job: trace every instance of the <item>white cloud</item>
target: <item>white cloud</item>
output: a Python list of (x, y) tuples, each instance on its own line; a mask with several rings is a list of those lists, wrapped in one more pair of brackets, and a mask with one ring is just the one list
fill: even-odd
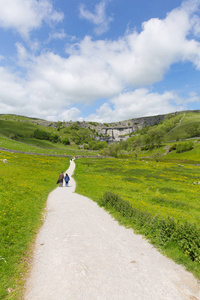
[(8, 29), (13, 29), (17, 31), (23, 38), (28, 39), (30, 31), (37, 29), (42, 26), (43, 22), (49, 23), (56, 22), (60, 22), (63, 18), (63, 13), (58, 12), (54, 10), (52, 5), (49, 0), (25, 0), (27, 1), (21, 0), (0, 0), (0, 27)]
[(100, 35), (101, 34), (108, 31), (109, 29), (109, 25), (113, 20), (113, 18), (107, 16), (105, 11), (107, 2), (104, 0), (95, 6), (95, 10), (94, 13), (93, 13), (86, 9), (84, 4), (81, 4), (79, 9), (80, 15), (81, 18), (84, 19), (88, 20), (90, 22), (95, 25), (95, 30), (94, 28), (95, 33)]
[(67, 35), (66, 34), (64, 30), (64, 29), (61, 30), (57, 32), (51, 33), (50, 33), (49, 37), (48, 42), (54, 39), (58, 39), (61, 40), (65, 38), (66, 38)]
[(91, 120), (98, 122), (112, 122), (140, 117), (145, 116), (150, 116), (168, 113), (172, 112), (186, 108), (183, 104), (183, 98), (180, 104), (177, 102), (181, 99), (173, 92), (166, 92), (162, 94), (155, 93), (151, 93), (148, 89), (141, 88), (131, 92), (123, 93), (116, 97), (111, 100), (112, 106), (105, 102), (98, 110), (97, 108), (96, 114), (91, 115), (86, 119)]
[(27, 106), (26, 100), (27, 96), (25, 88), (24, 81), (22, 80), (17, 76), (13, 74), (8, 70), (2, 67), (0, 67), (0, 109), (1, 113), (16, 113), (21, 114), (22, 108), (23, 107)]
[(32, 90), (40, 91), (43, 96), (48, 95), (48, 99), (54, 99), (59, 97), (59, 101), (65, 102), (66, 105), (71, 105), (82, 102), (82, 103), (91, 104), (96, 98), (107, 97), (111, 97), (120, 92), (121, 86), (120, 82), (114, 75), (111, 70), (105, 68), (104, 62), (99, 59), (82, 55), (73, 55), (68, 58), (63, 58), (52, 53), (46, 53), (34, 59), (31, 69), (29, 71), (29, 80)]
[[(173, 92), (157, 93), (152, 93), (145, 87), (161, 80), (172, 64), (178, 62), (189, 61), (194, 64), (196, 68), (200, 70), (200, 45), (198, 40), (190, 39), (190, 33), (195, 34), (198, 23), (196, 16), (194, 23), (193, 13), (194, 7), (185, 5), (169, 13), (165, 19), (151, 19), (143, 24), (141, 33), (134, 31), (115, 41), (103, 40), (93, 41), (88, 35), (79, 43), (68, 48), (66, 57), (62, 57), (51, 52), (45, 52), (37, 56), (30, 55), (26, 48), (20, 43), (16, 44), (20, 66), (26, 67), (26, 74), (24, 79), (12, 74), (11, 70), (0, 68), (0, 111), (24, 114), (48, 119), (52, 118), (71, 119), (81, 118), (79, 109), (73, 107), (81, 104), (90, 105), (97, 99), (107, 99), (113, 105), (105, 104), (98, 109), (96, 114), (89, 117), (94, 119), (108, 122), (112, 120), (119, 120), (146, 115), (166, 113), (187, 107), (187, 101), (198, 101), (194, 96), (184, 100), (180, 98)], [(24, 28), (29, 32), (33, 26), (27, 24)], [(35, 29), (45, 17), (35, 23)], [(16, 0), (16, 3), (21, 4), (23, 0)], [(30, 0), (26, 3), (36, 3), (40, 3)], [(39, 2), (46, 4), (50, 3), (44, 0)], [(7, 20), (7, 27), (11, 24)], [(123, 92), (130, 89), (132, 92)], [(0, 10), (2, 4), (3, 0), (0, 4)], [(52, 15), (53, 10), (51, 6)]]
[(200, 96), (198, 95), (194, 92), (190, 92), (187, 99), (187, 103), (198, 103), (199, 105), (200, 101)]
[(76, 121), (78, 119), (81, 112), (80, 110), (74, 107), (70, 108), (72, 109), (66, 110), (65, 110), (58, 115), (58, 120), (65, 121), (70, 121), (68, 120)]
[(29, 56), (29, 55), (26, 49), (22, 44), (18, 42), (18, 43), (15, 44), (15, 45), (17, 49), (17, 51), (19, 62), (22, 62), (27, 61), (27, 60)]

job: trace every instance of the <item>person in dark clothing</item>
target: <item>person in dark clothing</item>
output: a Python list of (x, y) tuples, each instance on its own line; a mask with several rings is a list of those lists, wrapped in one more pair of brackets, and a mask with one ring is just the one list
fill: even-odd
[(58, 179), (57, 184), (60, 183), (60, 185), (58, 186), (62, 187), (63, 186), (63, 182), (64, 176), (63, 172), (61, 172)]

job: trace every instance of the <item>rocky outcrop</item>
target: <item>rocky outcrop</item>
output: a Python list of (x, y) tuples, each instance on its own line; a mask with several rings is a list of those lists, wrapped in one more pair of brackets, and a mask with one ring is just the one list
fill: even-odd
[(120, 122), (105, 124), (98, 124), (95, 129), (100, 137), (97, 138), (101, 141), (106, 141), (109, 143), (111, 143), (115, 141), (123, 141), (128, 139), (130, 135), (130, 134), (135, 132), (139, 129), (142, 129), (143, 127), (156, 125), (158, 124), (165, 119), (167, 115), (157, 115), (159, 116), (146, 117), (131, 119)]

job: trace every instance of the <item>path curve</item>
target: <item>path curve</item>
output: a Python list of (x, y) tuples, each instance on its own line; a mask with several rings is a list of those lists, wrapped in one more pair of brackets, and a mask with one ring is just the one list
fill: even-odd
[[(134, 234), (132, 230), (119, 225), (114, 219), (94, 202), (87, 198), (74, 193), (75, 189), (75, 183), (72, 177), (68, 187), (59, 187), (49, 194), (47, 205), (47, 216), (36, 240), (33, 262), (29, 278), (26, 285), (24, 300), (150, 300), (191, 300), (200, 299), (200, 287), (194, 277), (172, 261), (162, 255), (140, 235)], [(76, 164), (72, 160), (67, 171), (71, 178)]]

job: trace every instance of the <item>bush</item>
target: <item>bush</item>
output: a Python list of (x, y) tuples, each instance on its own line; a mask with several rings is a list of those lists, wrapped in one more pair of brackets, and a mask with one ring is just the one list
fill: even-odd
[(35, 129), (33, 134), (34, 138), (44, 140), (49, 140), (50, 136), (50, 133), (47, 132), (43, 130), (37, 129)]
[(18, 140), (18, 136), (14, 134), (10, 134), (9, 138), (13, 140)]
[(55, 143), (60, 142), (60, 140), (61, 140), (59, 135), (57, 134), (52, 134), (54, 133), (50, 134), (49, 139), (51, 141)]
[(127, 201), (122, 200), (118, 195), (111, 192), (105, 192), (103, 196), (99, 200), (99, 205), (108, 208), (113, 208), (122, 215), (122, 216), (138, 226), (141, 229), (142, 233), (149, 237), (153, 238), (156, 243), (163, 246), (171, 242), (175, 243), (182, 251), (185, 254), (190, 257), (192, 261), (196, 261), (200, 263), (200, 228), (196, 228), (196, 224), (191, 224), (187, 222), (180, 224), (177, 220), (177, 222), (172, 218), (163, 219), (158, 216), (153, 217), (150, 213), (135, 208)]
[(187, 137), (195, 137), (200, 136), (200, 125), (199, 123), (195, 123), (190, 125), (188, 125), (190, 126), (186, 128)]
[(77, 130), (78, 131), (79, 130), (79, 126), (78, 123), (75, 123), (69, 126), (71, 127), (68, 127), (72, 130)]
[(170, 152), (174, 151), (175, 149), (176, 151), (177, 145), (178, 144), (174, 144), (170, 146), (169, 151)]
[(63, 138), (62, 141), (63, 144), (66, 145), (70, 145), (70, 142), (68, 138)]
[(189, 142), (182, 143), (177, 145), (176, 150), (177, 153), (180, 153), (192, 150), (194, 146), (194, 143), (191, 141)]

